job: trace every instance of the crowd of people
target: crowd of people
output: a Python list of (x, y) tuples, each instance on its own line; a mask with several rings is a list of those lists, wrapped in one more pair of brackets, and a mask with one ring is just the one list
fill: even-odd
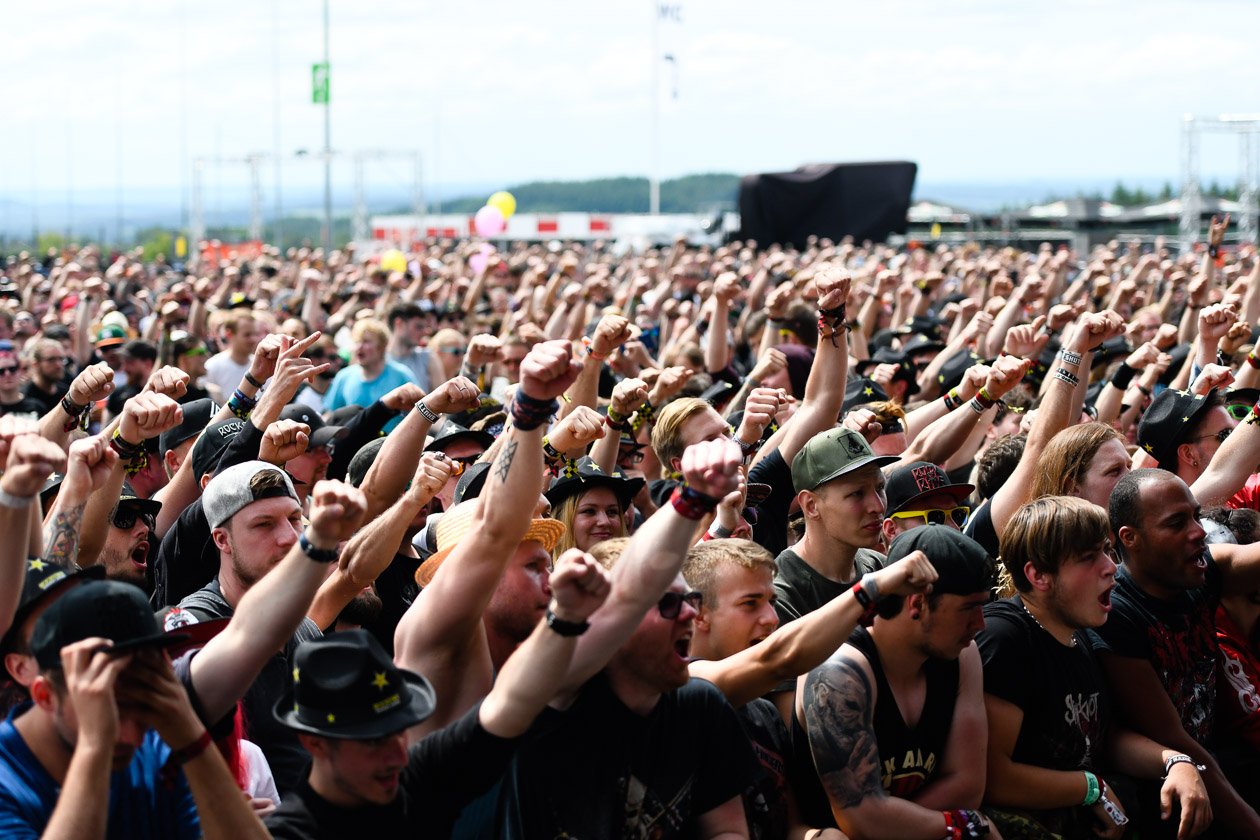
[(1155, 243), (1110, 241), (1085, 252), (963, 244), (902, 247), (811, 239), (803, 249), (751, 242), (627, 251), (605, 243), (511, 244), (489, 254), (477, 242), (437, 241), (413, 247), (407, 271), (384, 271), (372, 255), (305, 249), (174, 266), (90, 247), (9, 257), (0, 271), (0, 619), (5, 717), (0, 726), (0, 836), (7, 838), (345, 838), (365, 829), (395, 837), (872, 840), (1260, 837), (1260, 297), (1260, 263), (1254, 245), (1224, 246), (1229, 218), (1213, 219), (1203, 246), (1182, 254)]

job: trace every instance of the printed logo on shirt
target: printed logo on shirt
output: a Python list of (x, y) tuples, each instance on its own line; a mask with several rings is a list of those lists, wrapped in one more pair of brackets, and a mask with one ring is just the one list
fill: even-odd
[(1260, 710), (1260, 695), (1247, 677), (1242, 665), (1239, 661), (1228, 655), (1222, 655), (1222, 663), (1224, 672), (1230, 685), (1237, 693), (1239, 704), (1241, 708), (1250, 714)]

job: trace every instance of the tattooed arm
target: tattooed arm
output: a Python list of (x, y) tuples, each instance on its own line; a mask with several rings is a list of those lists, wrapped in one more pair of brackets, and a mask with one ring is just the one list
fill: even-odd
[[(395, 633), (395, 659), (400, 666), (423, 674), (432, 682), (438, 698), (435, 714), (410, 733), (415, 738), (442, 727), (459, 717), (489, 692), (494, 671), (481, 618), (510, 562), (550, 560), (537, 543), (518, 551), (539, 501), (543, 475), (542, 438), (546, 425), (526, 431), (510, 426), (503, 434), (504, 442), (487, 475), (485, 486), (478, 499), (444, 513), (447, 518), (468, 517), (455, 544), (431, 580), (400, 621)], [(521, 364), (521, 388), (536, 400), (552, 399), (564, 390), (577, 374), (567, 340), (538, 344)]]
[(880, 757), (872, 722), (876, 698), (872, 674), (863, 654), (846, 644), (834, 657), (801, 678), (804, 687), (799, 691), (811, 753), (838, 826), (853, 840), (937, 840), (945, 834), (945, 821), (941, 812), (927, 809), (908, 800), (889, 796), (882, 787)]
[(103, 434), (76, 441), (69, 449), (67, 467), (54, 504), (43, 523), (43, 560), (67, 569), (73, 568), (79, 560), (79, 542), (86, 504), (91, 494), (104, 486), (117, 460), (117, 455), (109, 446)]

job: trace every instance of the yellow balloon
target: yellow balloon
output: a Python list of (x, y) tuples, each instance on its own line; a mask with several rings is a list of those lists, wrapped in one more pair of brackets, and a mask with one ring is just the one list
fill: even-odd
[(381, 257), (380, 264), (381, 268), (387, 271), (394, 272), (405, 272), (407, 269), (407, 260), (405, 255), (400, 250), (392, 249), (384, 252)]
[(511, 193), (504, 191), (500, 191), (491, 195), (487, 203), (489, 206), (493, 206), (499, 209), (505, 219), (509, 218), (515, 213), (517, 205), (516, 200)]

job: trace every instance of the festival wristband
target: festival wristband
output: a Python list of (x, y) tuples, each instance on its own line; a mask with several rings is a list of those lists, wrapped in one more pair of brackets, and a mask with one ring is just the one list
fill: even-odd
[(431, 424), (437, 423), (439, 418), (437, 414), (431, 410), (428, 406), (424, 404), (423, 400), (419, 400), (414, 405), (414, 409)]
[(1092, 806), (1097, 803), (1101, 795), (1101, 787), (1097, 776), (1093, 773), (1088, 771), (1084, 771), (1084, 775), (1087, 787), (1085, 796), (1082, 801), (1082, 806)]
[(200, 755), (212, 744), (212, 738), (208, 730), (203, 729), (202, 733), (191, 743), (177, 750), (171, 750), (168, 761), (173, 761), (180, 765), (186, 764)]
[(676, 488), (671, 496), (670, 501), (675, 510), (683, 517), (694, 521), (701, 519), (715, 509), (719, 500), (683, 484)]
[(38, 496), (34, 495), (27, 497), (14, 495), (0, 488), (0, 507), (15, 509), (23, 509), (29, 507)]

